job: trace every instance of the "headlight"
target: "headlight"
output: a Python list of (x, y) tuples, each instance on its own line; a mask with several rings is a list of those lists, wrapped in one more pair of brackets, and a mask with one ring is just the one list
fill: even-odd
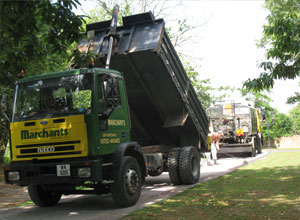
[(8, 174), (8, 180), (11, 181), (16, 181), (20, 180), (20, 172), (18, 171), (9, 171)]
[(77, 172), (77, 176), (80, 178), (90, 178), (91, 176), (91, 168), (89, 167), (81, 167), (83, 168), (78, 168)]

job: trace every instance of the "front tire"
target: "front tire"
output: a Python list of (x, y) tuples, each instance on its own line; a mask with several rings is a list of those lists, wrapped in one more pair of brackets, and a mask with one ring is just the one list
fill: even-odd
[(184, 184), (194, 184), (198, 182), (200, 177), (200, 159), (199, 154), (195, 148), (196, 147), (190, 146), (186, 146), (188, 147), (184, 147), (179, 156), (179, 169), (181, 178)]
[(46, 207), (55, 205), (60, 201), (62, 194), (58, 192), (52, 191), (48, 191), (41, 185), (32, 184), (28, 186), (28, 192), (31, 199), (36, 205), (42, 207)]
[(138, 163), (136, 159), (130, 156), (124, 156), (123, 161), (122, 161), (119, 169), (114, 175), (114, 183), (112, 184), (112, 188), (111, 190), (112, 196), (116, 204), (121, 207), (128, 207), (133, 205), (137, 202), (140, 197), (142, 185), (142, 177), (140, 168)]

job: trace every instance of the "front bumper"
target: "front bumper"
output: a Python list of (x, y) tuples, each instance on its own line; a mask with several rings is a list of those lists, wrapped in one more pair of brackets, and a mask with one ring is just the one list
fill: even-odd
[[(74, 161), (70, 160), (62, 162), (36, 163), (12, 163), (11, 165), (4, 167), (5, 181), (8, 184), (17, 184), (21, 186), (24, 186), (32, 184), (70, 184), (79, 185), (86, 181), (98, 182), (102, 181), (102, 159), (95, 159), (81, 158), (81, 160), (76, 160)], [(57, 165), (65, 165), (70, 164), (70, 176), (57, 176)], [(91, 177), (87, 178), (79, 178), (77, 170), (83, 167), (90, 167), (91, 171)], [(10, 181), (8, 177), (8, 173), (12, 171), (20, 171), (20, 179), (18, 180)]]

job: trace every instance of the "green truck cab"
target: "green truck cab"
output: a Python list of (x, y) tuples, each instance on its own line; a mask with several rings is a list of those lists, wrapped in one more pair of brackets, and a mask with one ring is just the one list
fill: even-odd
[[(10, 127), (11, 132), (12, 164), (5, 169), (7, 183), (17, 183), (21, 185), (30, 185), (29, 193), (33, 201), (41, 206), (47, 205), (54, 202), (63, 194), (79, 193), (75, 188), (82, 185), (86, 182), (110, 182), (114, 179), (112, 171), (124, 165), (118, 162), (124, 161), (124, 156), (129, 164), (126, 173), (126, 185), (133, 196), (139, 196), (141, 186), (146, 176), (146, 172), (144, 160), (137, 143), (130, 141), (130, 125), (124, 80), (119, 72), (99, 68), (80, 69), (25, 78), (18, 81), (16, 87), (13, 112)], [(105, 184), (93, 184), (95, 188), (100, 187), (105, 193)], [(132, 204), (130, 196), (123, 202), (127, 205)], [(48, 196), (35, 195), (42, 191)], [(116, 196), (121, 196), (120, 192), (115, 192)], [(55, 200), (49, 199), (55, 194)], [(119, 184), (119, 179), (117, 181), (113, 185)]]
[(193, 184), (199, 181), (200, 173), (200, 159), (199, 152), (207, 149), (208, 118), (166, 33), (163, 19), (155, 20), (151, 12), (137, 15), (123, 17), (123, 26), (111, 28), (110, 24), (115, 22), (108, 21), (87, 25), (87, 38), (78, 43), (78, 50), (85, 50), (95, 54), (94, 67), (75, 69), (56, 73), (52, 73), (20, 79), (16, 84), (13, 109), (10, 126), (10, 140), (12, 163), (5, 167), (5, 179), (7, 184), (17, 184), (28, 187), (29, 194), (34, 203), (41, 207), (55, 205), (63, 195), (76, 194), (102, 194), (111, 193), (114, 200), (119, 206), (125, 207), (134, 205), (140, 197), (142, 186), (147, 175), (156, 176), (168, 171), (172, 183), (176, 185), (183, 184)]

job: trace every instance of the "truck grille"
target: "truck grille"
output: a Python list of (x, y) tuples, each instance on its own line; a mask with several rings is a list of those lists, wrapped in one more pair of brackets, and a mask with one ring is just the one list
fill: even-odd
[(17, 145), (16, 148), (20, 150), (20, 154), (16, 156), (18, 157), (16, 158), (23, 158), (42, 157), (56, 156), (69, 155), (74, 155), (83, 153), (80, 151), (74, 151), (75, 147), (75, 144), (80, 144), (80, 139), (75, 141), (58, 142), (52, 143), (31, 144), (25, 145)]

